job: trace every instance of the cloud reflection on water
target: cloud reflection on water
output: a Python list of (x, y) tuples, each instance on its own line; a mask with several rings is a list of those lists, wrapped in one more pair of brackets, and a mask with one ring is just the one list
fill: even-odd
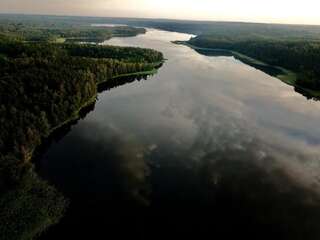
[[(264, 233), (267, 226), (293, 238), (304, 232), (305, 239), (311, 239), (317, 234), (320, 204), (320, 127), (320, 106), (318, 102), (310, 101), (294, 92), (292, 88), (269, 76), (230, 57), (211, 57), (203, 56), (184, 46), (173, 45), (168, 40), (177, 40), (179, 34), (160, 31), (152, 31), (146, 35), (123, 39), (113, 39), (108, 43), (120, 45), (149, 46), (164, 52), (169, 61), (160, 69), (158, 74), (147, 81), (131, 83), (108, 92), (100, 93), (95, 111), (78, 124), (61, 142), (52, 146), (42, 163), (42, 169), (49, 178), (63, 189), (85, 195), (104, 196), (110, 201), (124, 207), (123, 199), (133, 199), (135, 203), (148, 208), (146, 229), (153, 230), (152, 221), (160, 221), (166, 214), (173, 218), (162, 224), (176, 224), (186, 229), (197, 221), (210, 229), (211, 220), (217, 226), (227, 227), (228, 224), (248, 232), (245, 227), (251, 226)], [(278, 236), (271, 231), (263, 236)], [(180, 35), (184, 40), (187, 35)]]

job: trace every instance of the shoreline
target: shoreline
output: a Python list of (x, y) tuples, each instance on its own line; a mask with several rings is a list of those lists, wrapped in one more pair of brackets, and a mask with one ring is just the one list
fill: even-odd
[[(40, 144), (35, 147), (28, 153), (28, 157), (26, 160), (27, 164), (29, 162), (33, 163), (33, 160), (34, 154), (37, 148), (42, 145), (43, 139), (49, 138), (56, 131), (74, 121), (78, 119), (79, 119), (80, 115), (79, 115), (82, 110), (87, 107), (96, 102), (98, 94), (97, 92), (95, 96), (94, 96), (83, 104), (68, 118), (66, 120), (55, 126), (50, 129), (48, 134), (47, 135), (42, 137), (42, 140)], [(120, 74), (104, 81), (100, 82), (96, 84), (96, 85), (98, 89), (98, 86), (107, 82), (111, 80), (118, 79), (124, 77), (131, 77), (129, 76), (136, 77), (146, 75), (156, 74), (160, 65), (166, 61), (164, 60), (156, 63), (152, 63), (154, 64), (154, 69), (152, 70), (139, 72), (135, 72), (126, 74)]]
[(282, 72), (281, 74), (274, 75), (268, 74), (280, 80), (284, 83), (286, 84), (294, 87), (308, 95), (309, 95), (313, 98), (319, 98), (320, 96), (320, 91), (310, 89), (306, 88), (300, 86), (295, 83), (297, 79), (297, 73), (287, 69), (277, 66), (273, 66), (256, 59), (250, 57), (235, 51), (230, 50), (226, 49), (211, 48), (199, 47), (191, 44), (186, 41), (172, 41), (172, 43), (189, 47), (192, 49), (196, 50), (224, 52), (228, 52), (229, 53), (237, 59), (243, 62), (244, 63), (256, 68), (266, 73), (266, 72), (258, 68), (259, 66), (262, 67), (272, 67)]
[[(97, 94), (87, 101), (81, 106), (67, 119), (63, 122), (56, 126), (51, 129), (50, 130), (48, 136), (45, 136), (45, 138), (49, 137), (53, 132), (64, 126), (73, 121), (78, 119), (81, 111), (82, 110), (92, 104), (97, 100), (98, 92)], [(139, 72), (135, 72), (126, 74), (120, 74), (109, 79), (101, 82), (97, 83), (97, 87), (102, 84), (114, 79), (117, 79), (123, 77), (137, 76), (148, 75), (157, 73), (157, 68), (155, 68), (152, 70)]]

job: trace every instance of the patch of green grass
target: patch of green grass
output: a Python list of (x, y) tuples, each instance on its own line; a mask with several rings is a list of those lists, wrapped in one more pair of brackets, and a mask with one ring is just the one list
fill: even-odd
[(256, 59), (252, 58), (248, 56), (235, 51), (230, 51), (232, 54), (240, 59), (241, 59), (247, 62), (250, 62), (251, 64), (263, 66), (269, 66), (269, 65), (263, 62)]
[(297, 78), (297, 74), (289, 70), (282, 68), (278, 68), (282, 70), (283, 74), (280, 74), (276, 76), (279, 79), (287, 84), (294, 86), (295, 86)]
[(55, 39), (55, 43), (65, 43), (66, 39), (61, 37)]

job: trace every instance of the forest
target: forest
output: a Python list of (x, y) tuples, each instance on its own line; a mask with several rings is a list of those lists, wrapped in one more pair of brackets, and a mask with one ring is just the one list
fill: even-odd
[[(203, 21), (156, 19), (114, 18), (109, 18), (71, 17), (73, 18), (51, 16), (46, 18), (46, 24), (65, 27), (71, 24), (74, 26), (82, 26), (94, 23), (108, 23), (125, 24), (129, 26), (148, 27), (171, 31), (194, 34), (198, 36), (191, 39), (188, 43), (197, 47), (211, 48), (215, 49), (220, 48), (231, 51), (237, 55), (236, 57), (241, 60), (250, 65), (246, 56), (258, 60), (264, 64), (261, 65), (251, 64), (263, 70), (273, 68), (282, 76), (281, 80), (295, 86), (297, 90), (304, 92), (312, 97), (319, 97), (320, 83), (319, 77), (320, 73), (319, 61), (320, 57), (320, 26), (312, 25), (265, 24), (261, 23), (227, 22)], [(44, 16), (29, 16), (27, 23), (32, 24), (39, 21)], [(17, 22), (21, 21), (22, 16), (9, 16)], [(293, 72), (285, 76), (289, 72)]]
[(97, 95), (97, 85), (101, 83), (110, 82), (117, 77), (124, 75), (137, 74), (150, 74), (162, 63), (163, 59), (162, 53), (149, 49), (89, 45), (63, 44), (53, 43), (49, 41), (29, 42), (12, 38), (3, 34), (0, 40), (0, 177), (0, 231), (1, 239), (30, 239), (44, 231), (47, 227), (58, 222), (65, 212), (68, 202), (56, 189), (41, 179), (35, 174), (32, 163), (34, 151), (41, 143), (47, 137), (56, 129), (69, 121), (77, 118), (80, 109), (95, 102)]
[(147, 31), (143, 28), (139, 28), (126, 26), (93, 26), (89, 22), (73, 21), (69, 18), (54, 18), (39, 16), (34, 18), (30, 16), (23, 16), (25, 17), (10, 15), (0, 15), (0, 38), (30, 42), (51, 42), (55, 43), (70, 42), (86, 42), (99, 43), (114, 37), (126, 37), (135, 36), (139, 34), (143, 34)]
[[(315, 25), (273, 24), (257, 23), (202, 21), (158, 19), (134, 19), (108, 18), (82, 19), (74, 19), (75, 22), (90, 21), (103, 22), (101, 21), (143, 27), (150, 27), (170, 31), (193, 34), (197, 36), (189, 41), (188, 44), (202, 48), (222, 49), (232, 51), (234, 56), (248, 64), (257, 67), (251, 60), (258, 60), (263, 63), (258, 65), (258, 68), (263, 69), (276, 67), (276, 71), (281, 72), (281, 80), (295, 86), (297, 90), (302, 91), (310, 97), (319, 97), (320, 83), (320, 69), (319, 65), (320, 53), (320, 26)], [(248, 61), (247, 57), (254, 58)], [(290, 73), (286, 76), (288, 70)]]
[[(80, 109), (89, 105), (96, 101), (98, 84), (112, 82), (115, 78), (122, 76), (153, 73), (163, 61), (163, 55), (155, 50), (124, 47), (101, 46), (93, 44), (74, 44), (78, 42), (101, 42), (115, 36), (132, 36), (145, 33), (144, 27), (153, 27), (165, 30), (199, 34), (199, 36), (191, 39), (189, 43), (195, 46), (209, 48), (219, 48), (238, 52), (269, 64), (285, 68), (296, 72), (298, 76), (295, 85), (320, 91), (320, 26), (298, 26), (263, 24), (206, 22), (159, 20), (95, 18), (84, 17), (0, 15), (0, 218), (0, 239), (31, 239), (44, 231), (50, 226), (57, 223), (63, 216), (69, 203), (67, 199), (53, 187), (36, 175), (32, 162), (35, 150), (52, 132), (68, 122), (78, 118)], [(92, 23), (104, 23), (109, 22), (139, 26), (93, 27)]]
[(310, 40), (278, 39), (272, 38), (266, 39), (261, 37), (241, 36), (234, 37), (230, 36), (207, 35), (205, 34), (191, 39), (188, 43), (194, 46), (205, 48), (220, 49), (228, 50), (240, 53), (268, 64), (284, 68), (292, 71), (296, 73), (297, 77), (294, 83), (295, 86), (317, 91), (320, 90), (320, 40)]
[(258, 23), (236, 22), (206, 21), (181, 20), (159, 19), (120, 18), (102, 17), (92, 17), (60, 16), (30, 15), (26, 15), (0, 14), (0, 22), (5, 23), (24, 24), (31, 27), (64, 29), (87, 28), (92, 24), (104, 24), (108, 23), (113, 24), (118, 24), (145, 28), (146, 27), (160, 29), (170, 31), (200, 35), (204, 34), (208, 35), (223, 36), (231, 36), (235, 37), (244, 36), (252, 38), (259, 37), (266, 39), (278, 39), (313, 40), (320, 40), (320, 26), (314, 25), (275, 24)]

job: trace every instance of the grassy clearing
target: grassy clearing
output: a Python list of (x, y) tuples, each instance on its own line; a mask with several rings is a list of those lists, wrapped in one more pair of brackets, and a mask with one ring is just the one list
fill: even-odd
[(60, 38), (56, 38), (55, 41), (55, 43), (65, 43), (66, 42), (66, 38), (58, 37)]
[(256, 59), (252, 58), (248, 56), (235, 51), (228, 51), (233, 55), (246, 62), (248, 62), (255, 65), (265, 66), (269, 66), (269, 65), (263, 62)]
[(278, 68), (281, 69), (284, 74), (280, 74), (276, 76), (279, 79), (287, 84), (294, 86), (296, 85), (295, 83), (297, 79), (297, 75), (296, 73), (289, 70), (282, 68)]

